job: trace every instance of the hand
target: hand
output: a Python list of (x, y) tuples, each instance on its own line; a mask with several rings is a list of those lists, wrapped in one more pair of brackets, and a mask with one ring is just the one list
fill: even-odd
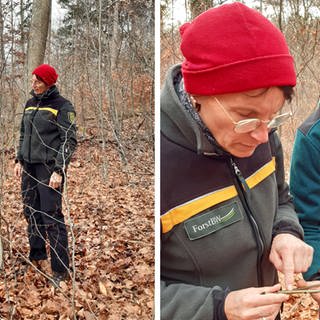
[[(310, 286), (312, 285), (312, 289), (320, 289), (320, 285), (320, 281), (306, 281), (302, 279), (301, 279), (297, 281), (297, 287), (300, 288)], [(316, 302), (320, 305), (320, 293), (312, 293), (311, 295)], [(319, 286), (317, 287), (316, 288), (317, 283)]]
[(271, 287), (251, 288), (244, 289), (230, 292), (226, 297), (224, 307), (226, 316), (228, 320), (261, 320), (263, 317), (269, 320), (274, 320), (279, 312), (281, 307), (281, 304), (289, 299), (289, 296), (284, 294), (278, 294), (272, 293), (280, 290), (280, 283)]
[(62, 175), (59, 174), (55, 172), (53, 172), (50, 178), (49, 185), (51, 187), (55, 189), (59, 188), (61, 186), (62, 180)]
[(311, 264), (313, 256), (313, 248), (301, 240), (294, 236), (290, 234), (278, 234), (273, 240), (270, 254), (269, 259), (274, 265), (276, 269), (284, 274), (284, 284), (286, 289), (291, 290), (294, 284), (294, 273), (306, 272)]
[(14, 170), (14, 174), (16, 178), (21, 178), (23, 168), (20, 162), (17, 162), (15, 165)]

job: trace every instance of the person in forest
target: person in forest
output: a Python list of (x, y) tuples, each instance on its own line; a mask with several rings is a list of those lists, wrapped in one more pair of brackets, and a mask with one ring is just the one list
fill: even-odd
[(320, 150), (320, 101), (317, 109), (315, 109), (299, 127), (296, 133), (292, 155), (290, 173), (290, 190), (292, 194), (295, 207), (301, 224), (304, 230), (305, 238), (306, 243), (313, 247), (314, 251), (313, 261), (309, 269), (303, 275), (306, 280), (320, 280), (320, 235), (319, 231), (320, 219), (320, 185), (318, 181), (320, 172), (319, 162)]
[(32, 86), (32, 98), (28, 100), (25, 106), (21, 123), (19, 144), (17, 149), (16, 162), (14, 169), (15, 176), (22, 179), (22, 196), (24, 207), (24, 212), (28, 225), (28, 234), (30, 249), (29, 258), (35, 266), (40, 267), (42, 262), (47, 259), (46, 241), (47, 237), (50, 245), (50, 251), (52, 275), (52, 283), (58, 287), (60, 282), (68, 279), (69, 273), (69, 259), (67, 231), (62, 210), (62, 198), (63, 186), (66, 175), (66, 170), (77, 144), (76, 137), (75, 112), (74, 108), (70, 101), (61, 96), (55, 84), (59, 75), (53, 67), (47, 64), (42, 64), (33, 70), (31, 82)]
[(276, 129), (292, 115), (285, 113), (279, 114), (286, 100), (290, 101), (296, 81), (294, 62), (282, 33), (271, 22), (258, 12), (240, 3), (236, 2), (210, 9), (180, 28), (183, 63), (170, 68), (161, 93), (161, 120), (160, 161), (161, 183), (160, 194), (161, 210), (161, 319), (215, 320), (264, 319), (280, 319), (280, 306), (290, 297), (279, 292), (278, 271), (284, 273), (284, 284), (287, 289), (293, 289), (296, 273), (305, 272), (311, 264), (313, 249), (303, 241), (303, 231), (293, 206), (285, 178), (282, 148)]

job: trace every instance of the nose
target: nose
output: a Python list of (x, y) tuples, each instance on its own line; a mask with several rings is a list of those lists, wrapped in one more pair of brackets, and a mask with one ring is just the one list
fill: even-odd
[(251, 137), (256, 140), (259, 144), (265, 143), (268, 141), (269, 137), (269, 128), (268, 130), (267, 124), (263, 123), (261, 125), (250, 133)]

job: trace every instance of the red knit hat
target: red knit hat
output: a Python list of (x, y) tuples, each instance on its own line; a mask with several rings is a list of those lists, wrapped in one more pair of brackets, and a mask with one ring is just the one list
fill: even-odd
[(211, 9), (201, 14), (190, 23), (183, 24), (180, 29), (181, 37), (181, 50), (185, 58), (182, 64), (182, 72), (186, 91), (192, 94), (205, 95), (210, 95), (239, 92), (260, 88), (265, 88), (273, 86), (294, 86), (296, 82), (293, 57), (291, 56), (283, 34), (273, 24), (257, 11), (249, 8), (241, 3), (236, 2)]
[(31, 73), (33, 74), (40, 77), (46, 85), (50, 87), (56, 83), (58, 76), (55, 69), (51, 66), (47, 64), (43, 64), (34, 69), (35, 70)]

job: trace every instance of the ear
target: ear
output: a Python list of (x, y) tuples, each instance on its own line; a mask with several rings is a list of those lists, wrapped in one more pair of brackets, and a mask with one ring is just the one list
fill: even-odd
[(199, 112), (201, 108), (201, 104), (197, 102), (194, 96), (190, 95), (189, 98), (190, 96), (190, 100), (193, 105), (195, 108), (197, 112)]

